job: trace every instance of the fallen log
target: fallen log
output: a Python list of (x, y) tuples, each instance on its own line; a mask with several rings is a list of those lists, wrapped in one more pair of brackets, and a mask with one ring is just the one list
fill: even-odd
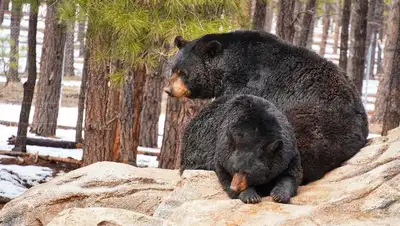
[[(63, 148), (68, 149), (72, 149), (83, 148), (85, 144), (69, 141), (65, 141), (49, 139), (37, 138), (27, 137), (27, 145), (41, 146), (46, 147)], [(156, 151), (156, 148), (143, 148), (139, 147), (137, 153), (138, 154), (140, 154), (150, 156), (158, 156), (159, 154), (160, 153)], [(12, 136), (8, 138), (8, 144), (11, 145), (15, 145), (16, 140), (16, 136), (12, 135)]]
[[(49, 139), (37, 138), (27, 137), (26, 142), (27, 145), (41, 146), (50, 147), (60, 148), (71, 149), (83, 148), (83, 144), (82, 143), (78, 143), (71, 141), (66, 141)], [(16, 136), (12, 135), (12, 136), (8, 138), (8, 144), (11, 145), (15, 145), (16, 140)]]
[(73, 158), (68, 157), (68, 158), (55, 157), (46, 155), (47, 156), (29, 153), (20, 152), (14, 151), (10, 151), (0, 150), (0, 155), (4, 155), (17, 157), (28, 158), (32, 159), (37, 162), (37, 159), (39, 159), (52, 162), (59, 162), (72, 164), (79, 165), (79, 166), (83, 163), (79, 160), (77, 160)]

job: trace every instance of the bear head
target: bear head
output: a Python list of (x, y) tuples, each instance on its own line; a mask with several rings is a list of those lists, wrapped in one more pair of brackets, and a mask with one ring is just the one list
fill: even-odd
[(172, 66), (172, 74), (169, 79), (167, 87), (163, 89), (169, 96), (178, 98), (182, 97), (197, 98), (210, 98), (215, 97), (220, 90), (222, 77), (223, 77), (221, 61), (221, 56), (223, 51), (223, 47), (221, 43), (210, 36), (204, 36), (199, 39), (190, 41), (184, 39), (180, 36), (177, 36), (174, 41), (175, 45), (179, 50)]
[(283, 149), (283, 141), (276, 137), (268, 137), (260, 135), (261, 131), (257, 127), (251, 128), (239, 125), (240, 129), (235, 128), (231, 129), (228, 139), (231, 144), (232, 149), (231, 149), (227, 164), (229, 167), (230, 174), (232, 175), (231, 190), (238, 192), (244, 191), (247, 187), (261, 185), (271, 180), (270, 176), (274, 174), (273, 162), (275, 154)]

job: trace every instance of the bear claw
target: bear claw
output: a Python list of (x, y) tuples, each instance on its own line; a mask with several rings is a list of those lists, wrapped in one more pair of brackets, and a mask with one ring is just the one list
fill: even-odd
[(286, 194), (286, 195), (281, 193), (275, 192), (277, 191), (272, 191), (271, 194), (271, 196), (274, 202), (283, 203), (288, 203), (290, 200), (290, 196)]
[(246, 190), (241, 193), (240, 192), (239, 198), (243, 203), (250, 204), (260, 203), (261, 201), (261, 197), (253, 190)]

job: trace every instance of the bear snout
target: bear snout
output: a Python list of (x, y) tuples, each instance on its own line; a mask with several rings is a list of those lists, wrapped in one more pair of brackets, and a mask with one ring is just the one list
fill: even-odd
[(179, 73), (174, 73), (168, 82), (169, 85), (163, 89), (170, 97), (182, 98), (180, 97), (189, 97), (191, 93), (187, 86), (185, 84)]
[(247, 189), (248, 185), (247, 180), (247, 175), (244, 173), (235, 173), (232, 179), (231, 186), (230, 184), (230, 189), (235, 192), (241, 192)]

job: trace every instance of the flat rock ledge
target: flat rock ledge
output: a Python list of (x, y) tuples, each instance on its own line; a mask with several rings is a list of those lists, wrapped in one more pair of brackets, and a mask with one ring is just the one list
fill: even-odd
[(270, 197), (264, 197), (260, 204), (243, 204), (240, 200), (230, 200), (222, 189), (214, 172), (206, 171), (187, 171), (180, 177), (177, 170), (168, 170), (149, 168), (138, 168), (119, 163), (103, 162), (84, 167), (53, 179), (47, 183), (35, 186), (5, 205), (0, 214), (0, 225), (28, 225), (36, 226), (47, 225), (51, 226), (62, 225), (108, 226), (125, 225), (161, 225), (165, 226), (174, 225), (190, 226), (215, 225), (219, 226), (242, 225), (358, 225), (399, 225), (400, 219), (400, 127), (390, 131), (389, 136), (372, 139), (367, 146), (340, 167), (330, 172), (319, 180), (299, 188), (297, 196), (293, 198), (289, 204), (280, 204), (272, 202)]

